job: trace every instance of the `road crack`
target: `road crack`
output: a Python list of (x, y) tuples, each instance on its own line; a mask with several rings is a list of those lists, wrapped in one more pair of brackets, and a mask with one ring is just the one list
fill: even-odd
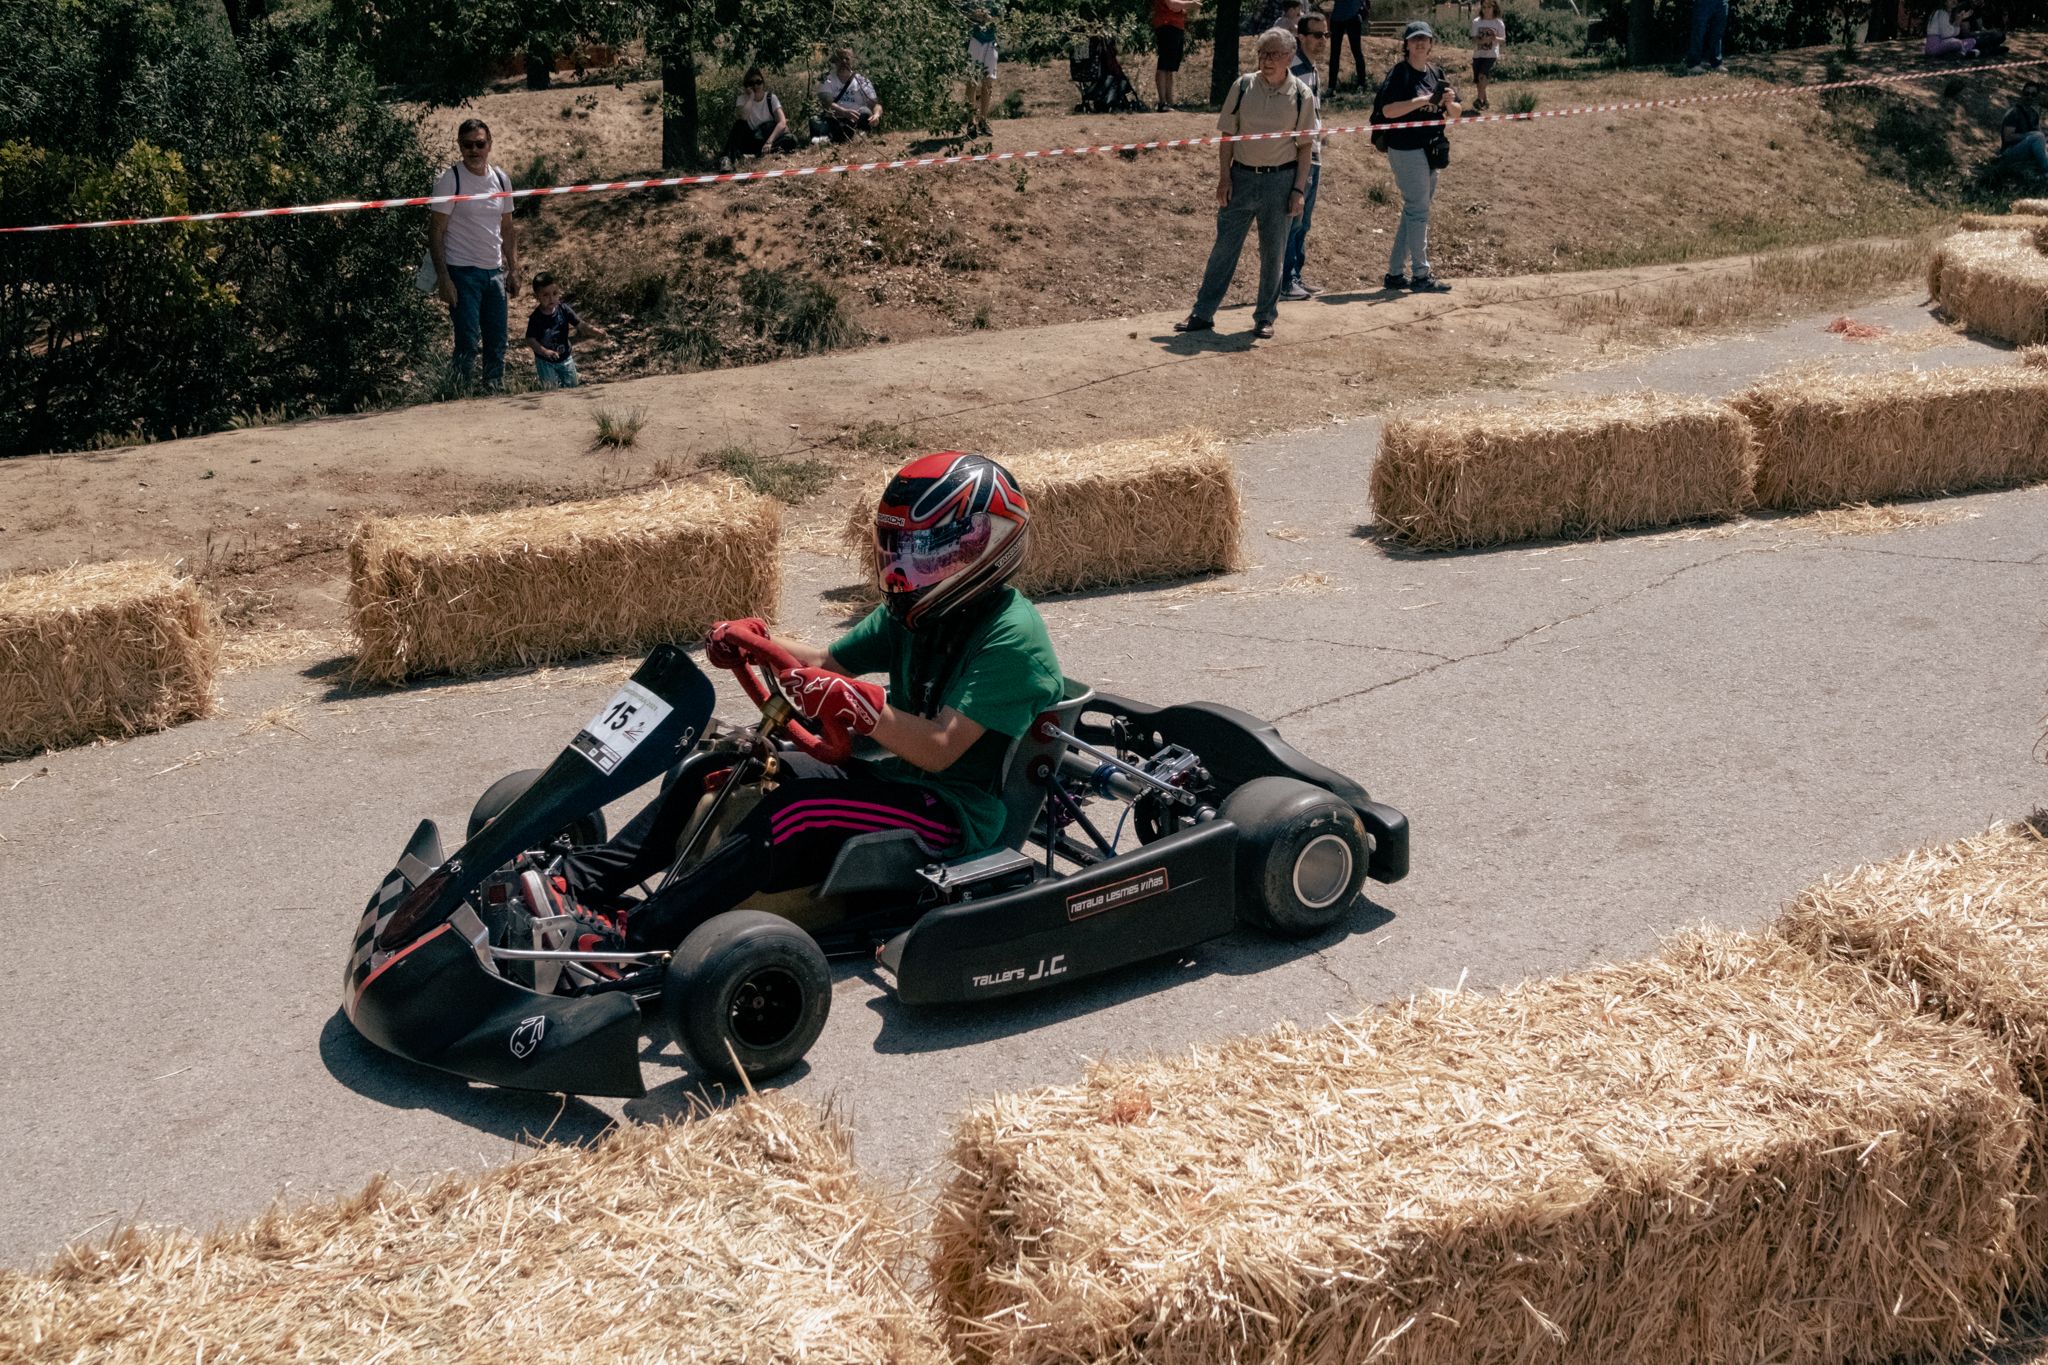
[(2026, 559), (1987, 558), (1961, 555), (1947, 555), (1897, 550), (1871, 546), (1836, 545), (1827, 548), (1850, 553), (1940, 561), (1969, 563), (1990, 566), (2019, 567), (2048, 567), (2042, 561), (2048, 558), (2048, 551)]
[(1326, 707), (1353, 700), (1473, 660), (1502, 654), (1522, 643), (1552, 629), (1599, 614), (1664, 586), (1680, 577), (1741, 555), (1769, 552), (1770, 547), (1739, 547), (1674, 570), (1621, 595), (1527, 629), (1494, 646), (1446, 659), (1441, 662), (1322, 701), (1307, 704), (1271, 718), (1274, 723), (1292, 719)]

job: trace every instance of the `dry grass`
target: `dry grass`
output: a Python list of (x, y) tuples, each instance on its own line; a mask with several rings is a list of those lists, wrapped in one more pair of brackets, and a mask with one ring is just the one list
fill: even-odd
[[(2020, 230), (2035, 231), (2048, 226), (2048, 204), (2042, 210), (2035, 212), (2016, 211), (2008, 214), (1964, 213), (1959, 220), (1962, 231), (1993, 231)], [(2038, 203), (2045, 201), (2023, 201)]]
[[(1031, 506), (1030, 541), (1015, 586), (1031, 595), (1120, 586), (1243, 568), (1242, 511), (1233, 462), (1221, 443), (1207, 431), (1186, 431), (1150, 439), (1121, 441), (1079, 448), (997, 456), (1018, 482)], [(870, 479), (848, 511), (843, 533), (846, 548), (871, 566), (873, 512), (888, 475)]]
[(1777, 939), (1701, 931), (1676, 938), (1660, 957), (1482, 995), (1441, 993), (1307, 1032), (1287, 1029), (1172, 1060), (1096, 1067), (1082, 1085), (997, 1100), (961, 1121), (951, 1155), (959, 1170), (937, 1207), (933, 1272), (956, 1346), (1001, 1362), (1093, 1361), (1575, 1365), (1654, 1361), (1876, 1362), (1909, 1352), (1950, 1352), (1981, 1336), (1999, 1313), (2013, 1227), (2011, 1200), (2032, 1115), (2000, 1050), (1981, 1033), (1916, 1014), (1906, 996), (1852, 968), (1826, 965)]
[(1891, 282), (1910, 279), (1924, 271), (1930, 248), (1926, 240), (1918, 237), (1897, 240), (1846, 242), (1822, 251), (1790, 250), (1756, 257), (1745, 272), (1715, 275), (1706, 280), (1682, 280), (1665, 287), (1598, 294), (1566, 304), (1561, 313), (1568, 323), (1580, 327), (1624, 323), (1678, 329), (1712, 329), (1755, 317), (1769, 317), (1796, 305), (1816, 305), (1872, 296)]
[[(2048, 871), (2048, 819), (2037, 813), (2029, 823), (2000, 823), (1977, 836), (1858, 869), (1808, 889), (1783, 911), (1778, 928), (1787, 938), (1832, 960), (1854, 964), (1909, 990), (1945, 1018), (1984, 1030), (2006, 1048), (2027, 1095), (2038, 1105), (2048, 1105)], [(2048, 1254), (2048, 1120), (2037, 1114), (2028, 1197), (2021, 1202), (2026, 1297), (2039, 1298)]]
[(1770, 379), (1732, 400), (1755, 428), (1757, 443), (1756, 499), (1761, 506), (1790, 510), (2014, 484), (2048, 477), (2048, 371), (2025, 365), (1990, 368), (1959, 368), (1848, 376), (1807, 369)]
[(843, 1129), (782, 1100), (746, 1100), (729, 1112), (678, 1126), (628, 1126), (590, 1148), (551, 1148), (504, 1168), (412, 1189), (376, 1180), (355, 1197), (269, 1215), (201, 1238), (181, 1231), (125, 1231), (103, 1247), (72, 1247), (42, 1274), (0, 1272), (0, 1330), (9, 1358), (33, 1361), (536, 1361), (865, 1362), (918, 1365), (943, 1361), (934, 1333), (897, 1278), (901, 1233), (890, 1212), (857, 1179)]
[(1786, 529), (1810, 530), (1826, 537), (1874, 535), (1952, 522), (1962, 515), (1958, 510), (1947, 508), (1910, 507), (1893, 504), (1877, 505), (1859, 502), (1849, 506), (1825, 509), (1782, 520), (1777, 524)]
[(546, 662), (700, 636), (718, 618), (776, 614), (780, 584), (780, 504), (723, 478), (602, 500), (473, 516), (376, 519), (363, 524), (349, 542), (351, 626), (358, 644), (355, 674), (361, 681), (392, 682), (424, 672), (461, 672)]
[(2015, 215), (2025, 215), (2048, 216), (2048, 199), (2033, 198), (2015, 199), (2011, 205), (2011, 213)]
[(152, 561), (125, 561), (77, 566), (0, 580), (0, 757), (25, 754), (105, 736), (125, 736), (159, 729), (211, 714), (222, 640), (220, 617), (193, 582)]
[(1581, 537), (1739, 513), (1749, 502), (1754, 456), (1748, 427), (1735, 411), (1712, 401), (1645, 392), (1611, 397), (1554, 399), (1522, 408), (1477, 410), (1419, 409), (1387, 418), (1371, 484), (1374, 514), (1379, 523), (1416, 548), (1436, 550), (1549, 537)]
[(1949, 316), (1971, 331), (2021, 345), (2048, 341), (2048, 257), (2043, 256), (2030, 230), (1960, 232), (1945, 239), (1932, 256), (1928, 270), (1928, 291)]

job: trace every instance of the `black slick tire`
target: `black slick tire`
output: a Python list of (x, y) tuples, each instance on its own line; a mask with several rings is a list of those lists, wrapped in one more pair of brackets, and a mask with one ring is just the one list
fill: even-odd
[(672, 1036), (700, 1073), (735, 1084), (773, 1077), (798, 1063), (820, 1036), (830, 1011), (832, 983), (828, 962), (818, 944), (802, 928), (781, 917), (761, 911), (735, 910), (711, 918), (689, 934), (671, 957), (663, 987), (661, 1009)]
[(1358, 815), (1345, 802), (1320, 787), (1289, 777), (1270, 776), (1254, 779), (1230, 793), (1219, 813), (1239, 827), (1238, 910), (1240, 921), (1281, 937), (1301, 939), (1329, 928), (1350, 910), (1365, 876), (1369, 858), (1368, 841)]
[[(542, 774), (543, 769), (533, 768), (511, 773), (495, 782), (479, 797), (470, 814), (466, 838), (472, 838), (530, 788)], [(602, 810), (594, 810), (574, 821), (555, 836), (575, 847), (591, 847), (604, 844), (608, 838), (606, 822)]]

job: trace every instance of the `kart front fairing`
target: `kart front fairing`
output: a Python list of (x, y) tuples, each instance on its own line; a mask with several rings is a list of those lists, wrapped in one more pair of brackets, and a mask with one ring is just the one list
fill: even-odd
[(359, 920), (345, 974), (343, 1009), (356, 1029), (376, 1045), (408, 1059), (487, 1083), (516, 1088), (631, 1097), (644, 1093), (638, 1062), (639, 1009), (631, 993), (547, 994), (523, 986), (500, 973), (483, 921), (468, 900), (486, 878), (526, 850), (541, 847), (570, 820), (619, 798), (663, 774), (692, 748), (710, 720), (714, 694), (710, 682), (682, 650), (663, 645), (655, 651), (527, 791), (444, 861), (437, 826), (423, 820)]

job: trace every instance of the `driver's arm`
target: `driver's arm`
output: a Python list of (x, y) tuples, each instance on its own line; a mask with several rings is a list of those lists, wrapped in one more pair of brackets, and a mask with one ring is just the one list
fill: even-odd
[(928, 719), (899, 711), (892, 706), (884, 705), (872, 737), (893, 753), (922, 770), (935, 773), (946, 770), (973, 746), (986, 732), (984, 726), (949, 707), (942, 708), (936, 719)]

